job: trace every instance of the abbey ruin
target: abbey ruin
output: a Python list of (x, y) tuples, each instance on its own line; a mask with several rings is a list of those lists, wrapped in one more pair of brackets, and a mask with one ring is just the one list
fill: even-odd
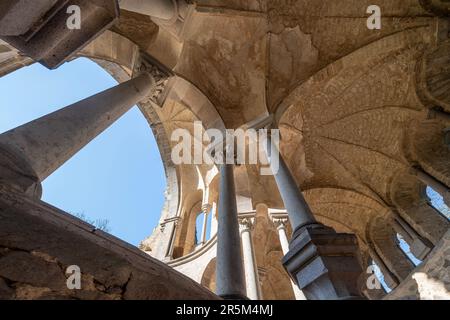
[[(0, 299), (256, 299), (273, 300), (384, 299), (450, 299), (450, 215), (434, 205), (426, 192), (432, 189), (449, 209), (450, 199), (450, 3), (446, 0), (176, 0), (1, 0), (0, 5), (0, 77), (37, 62), (52, 70), (79, 57), (90, 58), (120, 82), (117, 86), (18, 127), (0, 134)], [(165, 202), (158, 225), (137, 248), (41, 200), (43, 181), (137, 103), (156, 138), (167, 178)], [(262, 153), (273, 174), (261, 174), (261, 163), (177, 163), (173, 162), (174, 132), (180, 128), (194, 137), (194, 123), (201, 123), (204, 130), (251, 129), (279, 134), (279, 144), (266, 137)], [(75, 291), (66, 287), (66, 269), (73, 264), (81, 269), (81, 288)], [(212, 160), (216, 156), (203, 140), (195, 140)], [(200, 237), (196, 236), (197, 219), (204, 221)], [(274, 170), (275, 152), (279, 157)], [(223, 155), (231, 152), (224, 146)]]

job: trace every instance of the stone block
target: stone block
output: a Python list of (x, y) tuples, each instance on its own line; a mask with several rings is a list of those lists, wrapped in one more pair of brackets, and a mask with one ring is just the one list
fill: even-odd
[(356, 237), (350, 234), (338, 234), (333, 229), (325, 227), (321, 225), (314, 225), (305, 227), (296, 231), (290, 245), (290, 250), (283, 259), (283, 264), (288, 272), (308, 299), (314, 300), (343, 299), (358, 299), (362, 297), (358, 286), (358, 279), (362, 272), (361, 267), (357, 258), (358, 247)]

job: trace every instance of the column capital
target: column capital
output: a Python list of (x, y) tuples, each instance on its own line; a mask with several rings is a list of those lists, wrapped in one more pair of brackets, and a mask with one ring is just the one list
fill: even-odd
[(254, 227), (256, 223), (256, 218), (253, 216), (242, 216), (240, 217), (239, 218), (239, 226), (241, 233), (246, 231), (250, 231), (254, 230)]
[(276, 228), (277, 230), (282, 229), (286, 229), (289, 222), (289, 218), (287, 213), (283, 211), (279, 211), (281, 212), (269, 212), (269, 216), (272, 222)]
[(201, 207), (202, 212), (205, 214), (209, 214), (210, 210), (212, 209), (212, 205), (208, 203), (204, 204)]
[(277, 218), (272, 220), (277, 230), (282, 229), (286, 229), (288, 221), (288, 218)]

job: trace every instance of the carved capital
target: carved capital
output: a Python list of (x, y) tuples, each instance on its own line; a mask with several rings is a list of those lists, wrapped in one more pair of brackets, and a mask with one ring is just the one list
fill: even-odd
[(207, 203), (208, 204), (203, 204), (201, 208), (202, 212), (206, 215), (209, 214), (211, 209), (212, 209), (212, 205)]
[(165, 69), (164, 67), (147, 55), (141, 52), (140, 60), (134, 73), (147, 73), (151, 76), (154, 81), (151, 93), (149, 97), (149, 100), (160, 106), (163, 104), (165, 97), (164, 93), (167, 86), (170, 78), (172, 75), (170, 71)]
[(251, 231), (255, 228), (254, 227), (256, 220), (254, 217), (243, 217), (239, 218), (239, 225), (241, 233), (247, 231)]
[(273, 218), (272, 221), (276, 228), (278, 230), (282, 229), (286, 229), (287, 227), (288, 222), (288, 218)]
[(181, 220), (181, 218), (179, 217), (174, 217), (172, 218), (168, 218), (164, 220), (164, 221), (160, 223), (159, 227), (161, 232), (164, 232), (166, 225), (170, 223), (173, 223), (175, 228), (178, 227), (179, 223)]

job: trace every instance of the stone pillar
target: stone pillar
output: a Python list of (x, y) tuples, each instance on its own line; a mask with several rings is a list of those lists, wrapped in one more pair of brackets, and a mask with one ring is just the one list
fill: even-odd
[(206, 242), (207, 235), (207, 231), (208, 219), (209, 213), (211, 209), (211, 205), (209, 204), (204, 204), (203, 206), (202, 204), (203, 221), (201, 237), (201, 239), (200, 243), (203, 244)]
[[(345, 299), (363, 299), (358, 284), (358, 279), (362, 272), (357, 256), (358, 250), (357, 240), (355, 236), (350, 234), (338, 234), (332, 229), (317, 222), (297, 185), (284, 160), (278, 151), (278, 147), (271, 140), (270, 134), (267, 140), (266, 150), (273, 174), (292, 226), (293, 234), (289, 247), (289, 251), (283, 259), (283, 265), (302, 291), (308, 300)], [(274, 165), (272, 158), (274, 152), (278, 152), (279, 158), (279, 166)]]
[(316, 225), (318, 224), (296, 183), (287, 166), (287, 165), (279, 153), (279, 164), (278, 168), (273, 167), (274, 162), (270, 160), (273, 152), (279, 152), (277, 147), (272, 142), (269, 134), (267, 141), (267, 146), (266, 150), (272, 171), (282, 199), (289, 216), (289, 220), (294, 231), (309, 225)]
[[(155, 82), (152, 76), (146, 72), (139, 76), (126, 82), (45, 116), (11, 130), (0, 135), (0, 174), (5, 178), (3, 157), (19, 159), (20, 163), (28, 167), (20, 171), (24, 177), (33, 177), (39, 184), (91, 141), (106, 129), (137, 103), (149, 95)], [(19, 168), (15, 164), (11, 169), (16, 172)]]
[(253, 244), (251, 231), (254, 229), (255, 217), (243, 216), (239, 218), (241, 238), (242, 240), (242, 247), (244, 267), (245, 272), (246, 286), (247, 297), (252, 300), (262, 300), (261, 289), (259, 281), (259, 276), (255, 257)]
[(218, 212), (218, 225), (217, 246), (216, 269), (216, 293), (224, 299), (247, 299), (246, 295), (245, 280), (242, 259), (237, 209), (234, 180), (234, 164), (220, 164), (220, 178)]
[[(281, 246), (283, 254), (285, 255), (288, 253), (289, 249), (289, 242), (288, 240), (286, 228), (288, 221), (287, 217), (285, 218), (272, 218), (273, 222), (277, 229)], [(302, 291), (299, 288), (294, 282), (291, 278), (290, 282), (291, 280), (292, 287), (294, 294), (296, 300), (306, 300), (306, 298)]]

